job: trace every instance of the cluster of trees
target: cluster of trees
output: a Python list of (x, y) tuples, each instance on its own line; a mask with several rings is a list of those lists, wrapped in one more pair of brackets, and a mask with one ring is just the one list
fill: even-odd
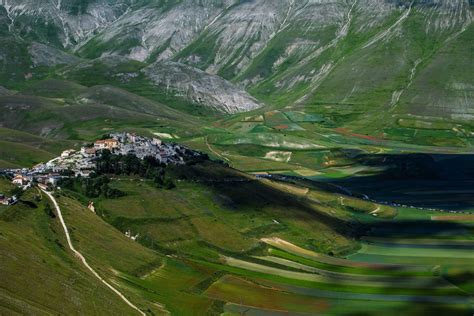
[(22, 188), (16, 186), (10, 190), (10, 193), (9, 191), (10, 196), (15, 196), (19, 199), (20, 199), (24, 192)]
[(117, 198), (125, 195), (124, 192), (109, 186), (110, 180), (107, 176), (103, 175), (86, 178), (79, 177), (75, 178), (68, 178), (62, 179), (59, 185), (63, 187), (78, 191), (84, 195), (90, 198), (95, 198), (101, 196), (108, 198)]
[(142, 160), (132, 154), (124, 155), (113, 155), (107, 150), (101, 151), (101, 153), (96, 162), (96, 171), (98, 175), (108, 174), (123, 175), (137, 175), (144, 178), (153, 180), (157, 187), (161, 187), (167, 189), (171, 189), (175, 187), (173, 182), (165, 173), (165, 165), (155, 158), (151, 156), (146, 157)]

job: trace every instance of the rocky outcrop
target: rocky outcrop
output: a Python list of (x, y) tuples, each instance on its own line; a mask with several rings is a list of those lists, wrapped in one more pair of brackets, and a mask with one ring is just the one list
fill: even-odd
[(8, 27), (10, 31), (32, 38), (39, 39), (50, 44), (70, 48), (81, 43), (92, 35), (96, 31), (103, 28), (123, 15), (130, 7), (133, 0), (80, 0), (45, 0), (41, 1), (33, 0), (0, 0), (0, 4), (6, 11), (8, 19)]
[(217, 76), (209, 74), (203, 71), (184, 64), (173, 62), (157, 62), (141, 70), (151, 81), (158, 88), (174, 96), (185, 99), (189, 102), (211, 108), (215, 111), (229, 113), (235, 113), (249, 111), (261, 107), (258, 101), (252, 97), (246, 92), (240, 89), (231, 83)]
[(170, 59), (182, 50), (188, 45), (217, 18), (218, 18), (230, 1), (215, 0), (211, 1), (203, 1), (200, 5), (193, 0), (184, 0), (165, 6), (161, 6), (151, 3), (131, 12), (116, 21), (105, 29), (88, 43), (79, 49), (79, 53), (89, 57), (98, 57), (106, 55), (125, 55), (140, 61), (145, 61), (151, 58), (155, 61)]
[(81, 60), (75, 56), (66, 53), (58, 49), (39, 43), (33, 42), (29, 47), (29, 51), (33, 65), (36, 66), (41, 66), (54, 67), (60, 65), (65, 65), (75, 63)]
[[(181, 64), (160, 63), (151, 65), (144, 71), (157, 87), (192, 102), (230, 113), (256, 108), (258, 103), (240, 88), (247, 89), (267, 103), (280, 102), (301, 105), (329, 103), (356, 104), (350, 109), (358, 114), (382, 107), (395, 111), (417, 107), (417, 111), (431, 112), (430, 106), (421, 100), (436, 100), (445, 116), (450, 116), (452, 108), (457, 107), (456, 114), (472, 111), (472, 102), (464, 101), (472, 95), (472, 79), (461, 75), (469, 72), (469, 49), (461, 49), (463, 42), (473, 41), (465, 35), (472, 29), (473, 9), (471, 0), (278, 0), (239, 1), (235, 0), (184, 0), (180, 1), (90, 0), (0, 0), (0, 18), (11, 32), (50, 45), (63, 46), (78, 53), (82, 57), (92, 59), (99, 58), (122, 57), (149, 63), (174, 61)], [(62, 55), (39, 50), (43, 53), (32, 62), (46, 62), (48, 53), (53, 54), (52, 64), (65, 61)], [(431, 79), (428, 69), (436, 71), (436, 80), (421, 80), (421, 75)], [(133, 80), (138, 72), (124, 74), (124, 82)], [(15, 72), (18, 77), (27, 75), (30, 71), (26, 68)], [(452, 61), (456, 64), (444, 71), (442, 65)], [(432, 91), (445, 91), (442, 97), (433, 97)], [(181, 83), (176, 79), (182, 76), (186, 81)], [(221, 95), (222, 91), (232, 91)], [(158, 67), (162, 73), (155, 72)]]

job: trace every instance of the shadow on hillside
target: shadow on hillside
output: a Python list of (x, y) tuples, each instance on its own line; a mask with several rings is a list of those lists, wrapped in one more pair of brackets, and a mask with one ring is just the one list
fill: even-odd
[(226, 209), (236, 212), (242, 212), (269, 209), (274, 209), (279, 215), (306, 220), (310, 218), (322, 223), (341, 234), (348, 235), (361, 228), (352, 223), (346, 222), (318, 211), (308, 205), (303, 199), (299, 199), (292, 195), (266, 185), (235, 170), (214, 162), (206, 162), (190, 166), (177, 168), (174, 172), (176, 177), (190, 181), (198, 182), (210, 188), (214, 194), (214, 201)]
[(356, 196), (365, 196), (378, 201), (418, 207), (460, 211), (474, 209), (474, 155), (419, 154), (373, 155), (361, 154), (352, 158), (355, 165), (373, 167), (383, 170), (375, 174), (364, 174), (336, 180), (329, 180), (325, 182), (345, 188)]
[[(304, 221), (313, 220), (322, 223), (336, 232), (344, 236), (357, 238), (368, 234), (382, 236), (400, 235), (413, 236), (430, 236), (462, 233), (466, 233), (468, 226), (459, 223), (424, 220), (390, 221), (382, 221), (366, 224), (353, 220), (346, 220), (330, 215), (325, 212), (316, 210), (307, 200), (266, 185), (260, 181), (252, 180), (241, 173), (213, 162), (178, 168), (174, 171), (176, 177), (190, 181), (198, 182), (209, 187), (213, 192), (217, 203), (230, 211), (243, 212), (250, 210), (273, 210), (280, 216)], [(345, 192), (330, 184), (312, 182), (317, 189), (340, 193)]]

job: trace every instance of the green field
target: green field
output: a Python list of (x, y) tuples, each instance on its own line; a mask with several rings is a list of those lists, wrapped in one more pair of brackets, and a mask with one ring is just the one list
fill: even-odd
[[(417, 238), (408, 239), (361, 237), (362, 241), (352, 239), (347, 233), (357, 227), (347, 225), (352, 219), (365, 220), (360, 214), (378, 208), (366, 201), (341, 204), (339, 195), (293, 184), (258, 179), (210, 162), (189, 167), (173, 168), (167, 171), (176, 180), (177, 188), (169, 190), (155, 188), (151, 182), (125, 176), (116, 177), (111, 184), (127, 194), (117, 199), (94, 198), (97, 215), (84, 207), (86, 198), (66, 189), (58, 198), (76, 246), (103, 276), (121, 289), (143, 310), (150, 314), (166, 310), (176, 315), (236, 313), (244, 306), (256, 313), (310, 313), (316, 310), (330, 315), (346, 315), (350, 305), (357, 311), (367, 305), (370, 312), (382, 306), (390, 315), (398, 310), (425, 311), (435, 306), (446, 313), (468, 314), (473, 300), (466, 291), (472, 289), (472, 282), (460, 276), (470, 274), (472, 246), (469, 241)], [(21, 238), (13, 234), (15, 221), (49, 221), (53, 228), (48, 239), (62, 243), (63, 237), (55, 219), (37, 210), (35, 218), (22, 202), (14, 207), (1, 208), (1, 224), (9, 238)], [(398, 212), (388, 209), (389, 216), (368, 218), (367, 224), (374, 225), (378, 222), (397, 222)], [(60, 245), (55, 251), (70, 265), (78, 265)], [(6, 284), (8, 292), (21, 291), (20, 282)], [(411, 209), (412, 218), (427, 218), (422, 211)], [(124, 236), (127, 230), (138, 237), (136, 243)], [(32, 188), (22, 199), (26, 201), (38, 193)], [(54, 289), (53, 281), (43, 287), (45, 293)], [(21, 248), (10, 248), (14, 245), (10, 243), (9, 252), (19, 255)], [(449, 245), (460, 245), (468, 249), (450, 249)], [(22, 296), (34, 301), (37, 297), (27, 293)], [(11, 296), (3, 297), (12, 310)], [(54, 263), (47, 261), (42, 263), (42, 269)], [(97, 296), (88, 301), (98, 305)], [(46, 255), (54, 250), (46, 248), (42, 251)], [(23, 311), (34, 309), (22, 305)], [(459, 236), (468, 240), (470, 234)], [(64, 305), (64, 311), (74, 308)], [(42, 201), (33, 203), (46, 203), (44, 196)], [(32, 234), (44, 234), (33, 230)], [(10, 265), (6, 271), (13, 271)]]

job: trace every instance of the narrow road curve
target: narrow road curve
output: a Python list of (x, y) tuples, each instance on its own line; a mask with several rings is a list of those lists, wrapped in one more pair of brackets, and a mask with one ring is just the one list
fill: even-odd
[(116, 289), (101, 277), (88, 263), (83, 255), (78, 251), (74, 247), (71, 240), (68, 229), (64, 220), (62, 213), (58, 204), (56, 200), (53, 195), (49, 192), (42, 190), (52, 201), (56, 210), (67, 239), (68, 245), (70, 249), (80, 260), (85, 267), (98, 279), (105, 285), (109, 288), (116, 294), (128, 305), (134, 309), (138, 312), (143, 316), (147, 315), (143, 312), (136, 306), (127, 299), (121, 292)]
[(231, 161), (230, 160), (219, 153), (212, 148), (208, 140), (208, 136), (205, 138), (206, 144), (209, 150), (217, 156), (221, 158), (229, 163), (231, 163)]

